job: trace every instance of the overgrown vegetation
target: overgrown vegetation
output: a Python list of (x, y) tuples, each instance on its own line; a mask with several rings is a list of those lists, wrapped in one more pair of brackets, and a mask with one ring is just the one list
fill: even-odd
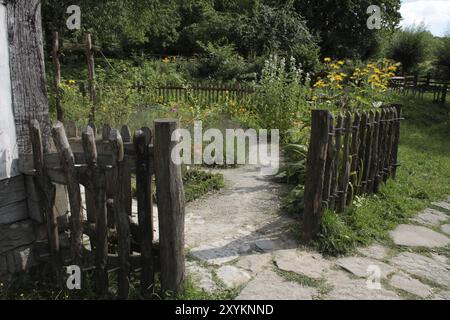
[(198, 170), (187, 170), (183, 175), (184, 189), (186, 202), (192, 201), (208, 193), (208, 192), (217, 191), (224, 187), (224, 180), (222, 174), (214, 173)]
[(409, 97), (399, 96), (397, 101), (403, 104), (403, 112), (405, 119), (401, 125), (401, 137), (399, 151), (399, 161), (401, 165), (398, 170), (396, 181), (388, 180), (387, 184), (381, 187), (380, 193), (369, 197), (356, 198), (352, 206), (344, 213), (339, 215), (326, 211), (322, 220), (322, 231), (316, 244), (320, 251), (330, 255), (349, 254), (357, 245), (367, 245), (373, 241), (377, 241), (389, 243), (388, 231), (426, 207), (433, 201), (441, 199), (450, 194), (450, 128), (449, 105), (441, 106), (431, 103), (429, 98), (423, 101)]

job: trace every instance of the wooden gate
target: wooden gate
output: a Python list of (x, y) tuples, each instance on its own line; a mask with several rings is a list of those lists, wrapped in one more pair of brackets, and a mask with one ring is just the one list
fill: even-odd
[[(79, 265), (84, 270), (95, 270), (95, 290), (101, 298), (108, 292), (109, 273), (118, 271), (118, 296), (123, 299), (128, 298), (131, 272), (140, 272), (140, 288), (143, 295), (148, 296), (155, 292), (155, 273), (160, 272), (161, 289), (163, 296), (179, 294), (184, 288), (184, 195), (180, 166), (171, 162), (171, 152), (175, 142), (171, 141), (172, 132), (178, 128), (178, 120), (155, 120), (155, 137), (147, 126), (135, 132), (132, 142), (129, 128), (125, 125), (119, 130), (104, 126), (101, 138), (96, 138), (96, 129), (92, 124), (83, 129), (81, 138), (77, 137), (76, 129), (73, 124), (68, 124), (66, 130), (61, 122), (57, 122), (51, 129), (56, 152), (44, 154), (40, 126), (35, 119), (30, 124), (30, 135), (34, 154), (21, 157), (21, 168), (24, 173), (33, 176), (39, 201), (39, 207), (47, 222), (49, 256), (56, 278), (61, 281), (61, 266), (66, 265)], [(67, 185), (70, 207), (69, 248), (64, 250), (62, 233), (59, 229), (54, 210), (54, 183)], [(155, 177), (159, 227), (159, 242), (154, 239), (152, 192), (153, 175)], [(132, 175), (136, 176), (137, 212), (137, 224), (132, 218), (132, 199), (131, 184)], [(84, 186), (86, 209), (84, 213), (80, 186)], [(84, 240), (89, 238), (89, 244)]]
[(303, 233), (303, 238), (308, 241), (316, 237), (320, 231), (320, 221), (323, 211), (327, 208), (338, 213), (343, 212), (352, 202), (356, 195), (376, 193), (380, 185), (390, 177), (395, 178), (398, 165), (397, 160), (400, 133), (401, 105), (396, 105), (375, 111), (356, 113), (346, 112), (344, 118), (340, 113), (335, 120), (333, 116), (328, 110), (312, 110), (311, 136), (307, 162), (307, 173), (304, 196)]

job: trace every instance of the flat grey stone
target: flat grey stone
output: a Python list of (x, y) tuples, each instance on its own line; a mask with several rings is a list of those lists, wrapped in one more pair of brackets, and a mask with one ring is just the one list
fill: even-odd
[(431, 253), (431, 257), (435, 260), (439, 262), (444, 264), (448, 264), (448, 258), (446, 256), (437, 254), (435, 253)]
[(407, 252), (403, 252), (398, 255), (392, 258), (390, 262), (395, 265), (407, 272), (413, 275), (427, 279), (435, 283), (450, 287), (450, 268), (446, 265), (435, 260), (418, 254)]
[(442, 201), (443, 202), (434, 202), (431, 204), (437, 207), (442, 208), (446, 210), (450, 211), (450, 203)]
[(415, 218), (411, 219), (412, 221), (420, 223), (426, 225), (434, 226), (438, 226), (443, 222), (445, 222), (448, 218), (448, 216), (444, 213), (434, 209), (428, 208), (418, 214)]
[(196, 286), (205, 291), (209, 293), (215, 292), (218, 288), (212, 277), (212, 275), (210, 271), (206, 269), (191, 262), (186, 263), (186, 270), (187, 274), (191, 276)]
[(332, 270), (326, 275), (327, 283), (332, 286), (332, 290), (323, 297), (325, 300), (396, 300), (400, 299), (396, 293), (386, 289), (385, 289), (380, 282), (380, 288), (375, 288), (368, 284), (373, 284), (370, 280), (360, 279), (351, 279), (346, 272), (339, 270)]
[(265, 267), (270, 266), (270, 264), (272, 257), (270, 254), (252, 254), (250, 255), (244, 256), (240, 258), (236, 265), (237, 266), (248, 271), (249, 271), (254, 274), (258, 273), (264, 269)]
[(347, 271), (360, 278), (365, 278), (369, 276), (374, 272), (374, 268), (379, 268), (381, 273), (381, 278), (385, 278), (391, 273), (395, 271), (395, 269), (387, 264), (374, 259), (362, 257), (347, 257), (336, 260), (336, 264), (341, 267)]
[(430, 248), (437, 247), (442, 247), (450, 244), (450, 239), (447, 237), (430, 229), (420, 226), (408, 225), (399, 225), (396, 229), (390, 232), (390, 235), (393, 240), (395, 244), (404, 246), (415, 247), (426, 247)]
[(191, 253), (194, 257), (198, 259), (214, 265), (221, 265), (229, 262), (238, 258), (239, 256), (239, 248), (234, 246), (229, 246), (225, 243), (220, 242), (220, 243), (207, 244), (201, 245), (192, 249)]
[(220, 267), (217, 271), (217, 277), (229, 288), (231, 288), (236, 287), (245, 283), (249, 281), (251, 278), (250, 274), (243, 270), (234, 266), (231, 266), (227, 265)]
[(284, 280), (274, 272), (270, 270), (265, 270), (257, 275), (254, 279), (249, 282), (241, 292), (237, 298), (237, 300), (310, 300), (318, 294), (316, 288), (305, 287), (297, 283)]
[(280, 248), (280, 244), (278, 241), (270, 239), (259, 239), (255, 241), (255, 244), (257, 248), (265, 252), (269, 252)]
[(431, 295), (432, 293), (431, 287), (408, 275), (402, 272), (394, 274), (390, 281), (390, 285), (394, 287), (410, 293), (420, 297), (425, 298)]
[(363, 255), (367, 257), (381, 260), (385, 258), (387, 256), (388, 252), (388, 248), (378, 244), (376, 244), (368, 247), (364, 247), (358, 248), (358, 252)]
[(331, 263), (323, 258), (320, 254), (297, 250), (298, 249), (289, 249), (287, 250), (281, 250), (276, 252), (274, 260), (276, 264), (279, 269), (305, 275), (311, 278), (317, 279), (323, 277), (324, 272), (331, 267)]
[(441, 230), (445, 233), (449, 235), (450, 235), (450, 224), (445, 224), (441, 226)]
[(433, 297), (433, 300), (450, 300), (450, 291), (442, 291), (438, 293)]

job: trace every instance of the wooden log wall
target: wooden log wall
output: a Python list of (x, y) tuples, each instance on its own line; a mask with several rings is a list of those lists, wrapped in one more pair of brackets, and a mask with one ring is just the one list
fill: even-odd
[(398, 166), (398, 150), (400, 133), (401, 105), (393, 105), (379, 110), (340, 114), (335, 117), (328, 110), (312, 110), (312, 119), (311, 136), (307, 162), (307, 174), (304, 194), (303, 237), (307, 242), (313, 239), (320, 233), (320, 220), (324, 209), (334, 210), (337, 214), (344, 212), (352, 203), (355, 196), (376, 193), (380, 185), (386, 182), (388, 178), (395, 178), (396, 170)]
[[(129, 297), (131, 273), (140, 271), (142, 295), (150, 298), (154, 292), (163, 297), (173, 297), (182, 292), (185, 278), (184, 251), (184, 194), (180, 166), (171, 162), (171, 152), (175, 142), (171, 142), (171, 133), (179, 127), (176, 120), (160, 120), (155, 122), (155, 147), (152, 143), (153, 133), (148, 127), (144, 127), (131, 136), (129, 128), (125, 125), (120, 130), (104, 125), (102, 134), (97, 138), (93, 127), (89, 125), (82, 130), (81, 139), (77, 136), (76, 126), (72, 123), (65, 125), (58, 121), (50, 130), (58, 153), (43, 153), (42, 135), (38, 121), (33, 120), (30, 124), (30, 132), (33, 149), (33, 154), (22, 155), (19, 165), (23, 174), (34, 178), (38, 187), (40, 208), (47, 218), (49, 255), (56, 281), (62, 285), (62, 265), (75, 264), (81, 266), (83, 271), (94, 270), (93, 287), (100, 297), (107, 295), (111, 286), (110, 273), (118, 271), (118, 297), (124, 299)], [(54, 183), (67, 185), (70, 205), (70, 250), (64, 253), (60, 243), (58, 228), (53, 210), (54, 198)], [(152, 182), (154, 176), (156, 181), (160, 244), (154, 242), (153, 224)], [(83, 214), (80, 185), (84, 186), (92, 198), (92, 217)], [(137, 196), (137, 224), (133, 219), (131, 191), (132, 174), (136, 176)], [(155, 292), (155, 272), (160, 272), (161, 292)], [(90, 247), (83, 241), (83, 235), (88, 235), (90, 242)], [(109, 244), (116, 243), (116, 248)]]

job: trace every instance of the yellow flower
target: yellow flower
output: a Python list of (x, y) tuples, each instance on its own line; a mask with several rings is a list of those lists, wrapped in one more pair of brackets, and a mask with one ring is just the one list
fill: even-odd
[(327, 57), (325, 59), (324, 57), (324, 62), (330, 62), (333, 60), (331, 58)]
[(68, 80), (68, 83), (71, 85), (75, 84), (77, 82), (74, 80)]
[(170, 59), (167, 57), (166, 57), (161, 61), (166, 64), (169, 63), (170, 63)]
[(342, 60), (341, 60), (337, 62), (337, 64), (342, 65), (343, 65), (346, 63)]

